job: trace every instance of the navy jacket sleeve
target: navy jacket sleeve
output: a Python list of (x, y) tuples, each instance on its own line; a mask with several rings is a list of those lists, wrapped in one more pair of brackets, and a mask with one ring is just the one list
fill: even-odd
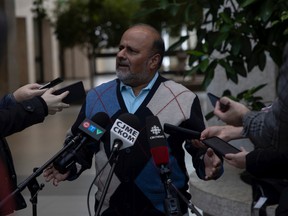
[(48, 109), (46, 104), (41, 97), (36, 97), (29, 100), (24, 101), (20, 103), (11, 104), (0, 108), (0, 136), (5, 137), (10, 135), (16, 132), (18, 132), (34, 124), (38, 123), (43, 122), (45, 118), (48, 114)]
[(287, 168), (288, 166), (288, 151), (284, 152), (281, 152), (270, 149), (266, 149), (262, 150), (258, 149), (260, 150), (255, 150), (251, 152), (246, 155), (246, 170), (253, 175), (257, 177), (282, 178), (288, 178)]

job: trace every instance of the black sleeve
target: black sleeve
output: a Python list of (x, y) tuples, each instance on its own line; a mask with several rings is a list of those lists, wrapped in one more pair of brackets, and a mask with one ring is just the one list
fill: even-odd
[(270, 149), (258, 149), (260, 150), (256, 150), (252, 151), (246, 155), (246, 170), (253, 175), (257, 177), (282, 178), (288, 178), (288, 172), (286, 171), (288, 166), (288, 151), (284, 152), (280, 152)]
[[(201, 179), (205, 179), (205, 169), (204, 156), (206, 152), (206, 148), (198, 148), (194, 147), (190, 140), (186, 140), (185, 144), (185, 148), (188, 153), (192, 156), (193, 166), (194, 167), (198, 177)], [(191, 113), (190, 120), (188, 121), (183, 122), (183, 124), (179, 126), (181, 126), (195, 131), (202, 132), (205, 128), (204, 117), (201, 108), (200, 102), (198, 96), (197, 96), (194, 101), (191, 109)], [(219, 175), (214, 177), (216, 178), (215, 179), (219, 178), (223, 173), (223, 165), (220, 173), (219, 171)], [(217, 155), (221, 160), (223, 163), (223, 158), (218, 153)]]
[(205, 168), (204, 159), (204, 155), (206, 151), (206, 149), (202, 149), (194, 147), (190, 140), (187, 140), (184, 146), (186, 150), (192, 157), (193, 166), (195, 169), (197, 175), (200, 179), (204, 179), (205, 177)]
[(16, 132), (18, 132), (34, 124), (39, 123), (44, 121), (45, 117), (47, 114), (47, 106), (45, 102), (43, 103), (39, 97), (36, 97), (29, 100), (26, 100), (20, 103), (17, 103), (7, 107), (3, 108), (0, 109), (0, 135), (1, 137), (5, 137), (10, 135)]

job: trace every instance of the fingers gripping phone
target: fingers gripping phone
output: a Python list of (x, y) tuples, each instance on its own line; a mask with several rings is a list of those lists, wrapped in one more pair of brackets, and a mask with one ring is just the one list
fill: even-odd
[(40, 90), (43, 89), (50, 88), (57, 85), (58, 84), (64, 81), (60, 78), (57, 78), (45, 84), (39, 88)]
[[(208, 94), (207, 92), (208, 98), (209, 96), (210, 101), (214, 108), (216, 106), (216, 102), (220, 100), (220, 97), (218, 97), (215, 95), (209, 92)], [(229, 105), (226, 105), (220, 102), (220, 109), (222, 112), (226, 112), (229, 108)]]

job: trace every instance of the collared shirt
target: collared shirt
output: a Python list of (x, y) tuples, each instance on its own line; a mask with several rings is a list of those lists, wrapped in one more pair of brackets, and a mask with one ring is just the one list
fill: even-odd
[(142, 103), (148, 94), (152, 87), (156, 81), (159, 75), (160, 74), (156, 73), (153, 78), (146, 87), (142, 89), (138, 95), (136, 97), (135, 95), (132, 88), (129, 86), (128, 86), (121, 82), (120, 85), (120, 91), (121, 93), (126, 106), (129, 113), (135, 113), (136, 111)]

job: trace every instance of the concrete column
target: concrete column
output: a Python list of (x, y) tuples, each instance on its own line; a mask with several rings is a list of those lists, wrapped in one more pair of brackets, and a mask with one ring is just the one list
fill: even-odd
[[(8, 92), (10, 92), (14, 90), (19, 87), (19, 82), (18, 65), (17, 58), (16, 35), (16, 27), (15, 8), (14, 1), (8, 0), (0, 0), (0, 8), (3, 9), (7, 17), (8, 33), (8, 38), (1, 57), (0, 76), (0, 94), (2, 95)], [(3, 33), (2, 30), (1, 33)]]
[(27, 37), (27, 47), (28, 65), (28, 77), (29, 83), (34, 83), (36, 82), (35, 69), (35, 45), (34, 38), (33, 21), (33, 17), (31, 13), (26, 15), (26, 23), (27, 31), (26, 29)]

